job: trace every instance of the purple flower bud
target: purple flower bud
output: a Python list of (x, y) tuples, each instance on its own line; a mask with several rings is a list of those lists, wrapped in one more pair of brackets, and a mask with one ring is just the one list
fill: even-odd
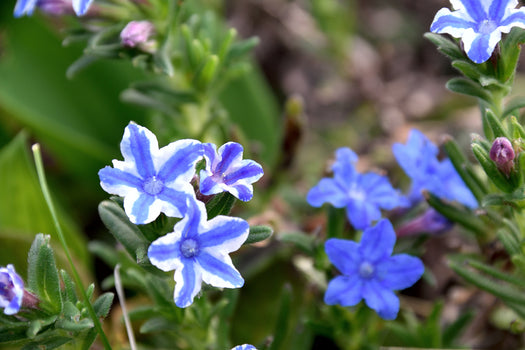
[(489, 155), (491, 159), (495, 162), (500, 170), (508, 176), (513, 168), (514, 164), (515, 153), (512, 145), (510, 141), (505, 137), (499, 137), (494, 140)]
[(408, 222), (399, 228), (396, 232), (398, 237), (402, 237), (407, 236), (416, 235), (424, 233), (433, 234), (438, 234), (443, 233), (450, 229), (453, 225), (453, 223), (432, 208), (430, 208), (425, 212), (421, 215)]
[(130, 21), (125, 27), (120, 34), (121, 40), (122, 45), (128, 47), (135, 47), (141, 44), (145, 44), (154, 33), (155, 29), (152, 23), (148, 21)]
[(0, 267), (0, 307), (4, 308), (4, 314), (9, 315), (16, 314), (20, 309), (24, 295), (24, 284), (21, 278), (15, 271), (13, 265), (10, 264), (5, 267)]
[(72, 6), (72, 2), (69, 0), (38, 0), (37, 5), (40, 9), (43, 12), (53, 16), (70, 15), (75, 13)]

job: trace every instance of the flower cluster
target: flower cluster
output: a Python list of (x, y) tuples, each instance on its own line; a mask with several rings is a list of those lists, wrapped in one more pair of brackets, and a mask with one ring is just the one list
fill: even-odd
[(21, 307), (24, 294), (24, 284), (22, 279), (15, 271), (14, 266), (10, 264), (5, 267), (0, 267), (0, 307), (4, 308), (4, 314), (11, 315), (18, 313)]
[(455, 11), (451, 11), (447, 8), (443, 8), (438, 11), (430, 28), (433, 33), (447, 33), (457, 38), (461, 38), (467, 56), (474, 62), (479, 64), (488, 60), (492, 54), (497, 44), (501, 39), (502, 33), (507, 33), (514, 27), (525, 28), (525, 8), (515, 9), (518, 3), (518, 0), (486, 0), (482, 1), (466, 0), (450, 0)]
[(396, 235), (392, 226), (388, 220), (382, 220), (374, 227), (369, 228), (364, 231), (360, 243), (341, 239), (329, 239), (325, 244), (325, 250), (330, 260), (342, 274), (330, 281), (324, 298), (325, 302), (330, 305), (339, 304), (343, 306), (354, 306), (364, 299), (367, 306), (373, 309), (383, 318), (389, 320), (395, 319), (399, 310), (399, 300), (393, 291), (407, 288), (413, 285), (422, 275), (424, 271), (424, 266), (420, 259), (404, 254), (391, 256), (396, 239)]
[(247, 222), (238, 218), (219, 216), (208, 221), (205, 205), (196, 199), (195, 192), (190, 182), (195, 175), (196, 164), (202, 159), (206, 159), (206, 168), (201, 171), (201, 192), (205, 194), (214, 194), (228, 192), (244, 201), (251, 199), (253, 195), (252, 183), (258, 180), (263, 174), (263, 168), (255, 161), (242, 159), (242, 146), (232, 142), (220, 147), (217, 155), (215, 145), (202, 143), (192, 139), (179, 140), (159, 149), (158, 142), (154, 134), (146, 128), (131, 122), (126, 128), (120, 146), (124, 161), (113, 160), (113, 167), (107, 166), (99, 171), (100, 185), (106, 192), (124, 197), (124, 209), (131, 222), (138, 224), (145, 224), (154, 221), (162, 212), (168, 216), (183, 218), (174, 226), (174, 231), (154, 241), (149, 247), (148, 256), (152, 264), (165, 271), (175, 270), (176, 285), (174, 295), (175, 304), (180, 307), (188, 307), (201, 288), (202, 281), (219, 288), (239, 288), (245, 282), (234, 266), (228, 254), (240, 248), (248, 236), (249, 226)]
[(371, 172), (364, 174), (357, 172), (354, 165), (358, 159), (357, 155), (348, 148), (341, 148), (336, 151), (336, 160), (332, 167), (333, 174), (333, 178), (324, 178), (314, 187), (309, 192), (307, 196), (307, 200), (309, 204), (315, 207), (320, 207), (324, 203), (329, 203), (338, 208), (342, 208), (346, 207), (347, 216), (349, 220), (356, 229), (364, 229), (370, 226), (372, 222), (381, 218), (381, 209), (391, 210), (397, 207), (403, 207), (409, 204), (406, 198), (393, 188), (387, 177)]
[(32, 15), (32, 14), (36, 7), (41, 8), (44, 12), (56, 15), (68, 13), (71, 7), (78, 16), (86, 14), (93, 0), (24, 0), (18, 0), (15, 6), (14, 13), (14, 17), (20, 17), (24, 15)]

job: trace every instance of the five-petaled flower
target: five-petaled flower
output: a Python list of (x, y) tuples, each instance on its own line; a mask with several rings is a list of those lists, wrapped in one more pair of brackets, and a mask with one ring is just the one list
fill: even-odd
[(370, 227), (364, 231), (360, 243), (341, 239), (329, 239), (325, 244), (325, 250), (330, 260), (342, 274), (329, 282), (324, 298), (325, 303), (330, 305), (339, 304), (343, 306), (354, 306), (364, 299), (367, 306), (373, 309), (383, 318), (389, 320), (395, 319), (399, 310), (399, 299), (393, 291), (407, 288), (413, 285), (422, 275), (425, 267), (419, 258), (403, 254), (391, 256), (396, 239), (396, 235), (391, 224), (388, 220), (382, 220), (374, 227)]
[(14, 266), (8, 263), (7, 267), (0, 267), (0, 307), (4, 308), (4, 314), (9, 315), (15, 314), (19, 311), (22, 304), (24, 293), (24, 284), (22, 279), (15, 271)]
[(202, 145), (199, 141), (188, 139), (178, 140), (160, 149), (155, 135), (147, 129), (134, 123), (130, 123), (126, 128), (120, 146), (124, 161), (113, 160), (113, 168), (108, 166), (99, 171), (100, 182), (101, 186), (106, 192), (124, 197), (124, 209), (131, 222), (138, 224), (143, 224), (151, 222), (162, 212), (171, 217), (181, 217), (185, 215), (187, 198), (196, 196), (190, 182), (195, 173), (195, 165), (202, 156)]
[(447, 33), (457, 38), (461, 38), (465, 51), (470, 59), (476, 63), (482, 63), (488, 60), (492, 54), (496, 45), (501, 39), (502, 33), (508, 33), (512, 27), (516, 27), (525, 28), (525, 8), (515, 9), (518, 3), (518, 0), (450, 0), (455, 11), (451, 12), (448, 8), (443, 8), (438, 11), (430, 28), (433, 33)]
[(356, 154), (348, 148), (341, 148), (336, 151), (336, 160), (332, 167), (334, 178), (322, 178), (319, 183), (308, 192), (307, 199), (308, 203), (315, 207), (320, 207), (323, 203), (327, 202), (338, 208), (346, 207), (347, 216), (349, 220), (356, 229), (364, 229), (371, 225), (373, 221), (381, 219), (381, 209), (389, 210), (398, 207), (406, 206), (409, 204), (406, 198), (400, 195), (399, 191), (394, 189), (386, 177), (372, 172), (364, 174), (358, 173), (354, 166), (358, 158)]
[(176, 283), (174, 294), (175, 304), (179, 307), (184, 308), (192, 304), (194, 298), (200, 290), (202, 281), (219, 288), (239, 288), (243, 286), (244, 282), (243, 278), (233, 265), (232, 261), (228, 254), (239, 249), (248, 237), (249, 231), (249, 226), (247, 222), (239, 218), (218, 216), (208, 221), (205, 207), (202, 202), (188, 199), (188, 210), (185, 217), (175, 225), (173, 232), (159, 238), (152, 243), (148, 250), (148, 256), (152, 264), (164, 271), (175, 270), (174, 278)]
[(252, 160), (242, 159), (243, 153), (243, 148), (240, 144), (233, 142), (228, 142), (222, 146), (217, 150), (215, 145), (210, 143), (203, 144), (204, 152), (204, 156), (206, 160), (206, 168), (200, 171), (200, 192), (205, 195), (211, 195), (227, 191), (242, 201), (249, 201), (253, 196), (253, 188), (252, 184), (258, 180), (263, 176), (263, 169), (258, 163)]
[(412, 179), (412, 187), (409, 197), (413, 204), (423, 200), (421, 191), (426, 190), (441, 198), (451, 201), (457, 201), (468, 207), (473, 208), (479, 206), (476, 199), (461, 178), (448, 158), (441, 160), (438, 159), (439, 150), (426, 136), (416, 129), (411, 129), (406, 145), (398, 143), (394, 144), (392, 148), (395, 158), (404, 171)]
[(58, 14), (54, 12), (58, 12), (63, 11), (67, 7), (72, 6), (75, 12), (79, 17), (85, 14), (89, 8), (93, 0), (74, 0), (66, 2), (66, 0), (18, 0), (15, 6), (14, 13), (14, 17), (20, 17), (24, 15), (31, 15), (36, 7), (41, 7), (41, 8), (50, 10), (52, 14)]

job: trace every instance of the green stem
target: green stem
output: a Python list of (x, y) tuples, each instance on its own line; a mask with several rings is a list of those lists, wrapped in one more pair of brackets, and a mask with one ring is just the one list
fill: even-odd
[(51, 215), (58, 235), (68, 261), (71, 267), (75, 281), (80, 288), (82, 295), (85, 300), (85, 303), (89, 313), (94, 323), (95, 328), (97, 331), (106, 350), (111, 350), (111, 347), (107, 338), (103, 330), (99, 319), (96, 314), (94, 309), (87, 295), (81, 279), (71, 257), (68, 246), (61, 228), (55, 208), (51, 198), (45, 175), (41, 153), (39, 144), (33, 144), (32, 149), (37, 172), (42, 192)]

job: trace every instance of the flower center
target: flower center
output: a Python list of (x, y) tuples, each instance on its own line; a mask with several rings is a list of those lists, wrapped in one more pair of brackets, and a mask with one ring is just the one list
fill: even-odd
[(478, 31), (480, 34), (484, 34), (486, 35), (491, 33), (494, 32), (497, 27), (497, 24), (492, 20), (486, 19), (481, 22), (478, 27)]
[(156, 195), (160, 193), (163, 190), (164, 186), (163, 182), (158, 179), (154, 176), (144, 182), (143, 188), (145, 192), (151, 195)]
[(362, 278), (366, 279), (370, 279), (373, 275), (375, 270), (374, 266), (370, 263), (366, 261), (365, 260), (359, 267), (359, 274)]
[(199, 247), (197, 241), (193, 239), (189, 238), (190, 239), (186, 239), (181, 243), (180, 248), (180, 250), (182, 254), (185, 258), (191, 258), (198, 254), (199, 250)]
[(366, 197), (366, 193), (362, 189), (358, 188), (355, 186), (353, 186), (350, 190), (348, 194), (349, 194), (349, 197), (357, 201), (364, 201)]

